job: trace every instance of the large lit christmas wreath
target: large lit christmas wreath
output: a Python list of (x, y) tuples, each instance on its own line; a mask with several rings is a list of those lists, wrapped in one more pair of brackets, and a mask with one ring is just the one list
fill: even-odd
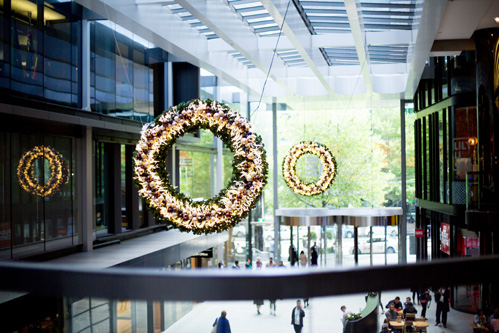
[[(337, 166), (335, 158), (326, 146), (315, 142), (302, 142), (294, 146), (293, 146), (285, 157), (282, 166), (284, 179), (289, 187), (296, 193), (307, 196), (313, 196), (325, 192), (330, 186), (335, 179)], [(319, 157), (324, 169), (318, 181), (311, 183), (303, 183), (298, 177), (296, 173), (296, 165), (299, 158), (305, 154), (313, 154)]]
[[(210, 100), (194, 100), (185, 104), (178, 105), (165, 111), (152, 122), (144, 127), (133, 158), (135, 178), (140, 194), (156, 217), (183, 231), (191, 231), (197, 234), (223, 231), (233, 226), (243, 219), (256, 204), (266, 183), (267, 167), (263, 145), (259, 136), (252, 132), (250, 123), (236, 112), (224, 105)], [(178, 138), (200, 128), (210, 130), (213, 134), (221, 139), (234, 155), (232, 178), (227, 187), (215, 197), (204, 201), (195, 202), (171, 186), (166, 168), (167, 153)]]
[[(33, 149), (22, 155), (17, 169), (17, 173), (20, 185), (23, 189), (32, 194), (42, 197), (50, 196), (58, 192), (62, 186), (68, 182), (68, 170), (67, 165), (62, 155), (51, 148), (46, 146), (35, 146)], [(45, 159), (49, 162), (50, 170), (50, 177), (44, 186), (42, 186), (34, 174), (34, 164), (37, 159)]]

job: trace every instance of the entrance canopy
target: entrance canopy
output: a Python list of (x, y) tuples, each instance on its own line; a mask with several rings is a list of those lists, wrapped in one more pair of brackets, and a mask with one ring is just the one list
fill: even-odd
[(276, 210), (276, 216), (282, 217), (281, 222), (283, 225), (296, 226), (314, 226), (331, 225), (340, 222), (343, 224), (357, 226), (371, 226), (378, 225), (377, 221), (379, 217), (386, 217), (390, 218), (402, 215), (403, 211), (401, 207), (384, 207), (382, 208), (344, 208), (338, 209), (316, 208), (285, 208)]

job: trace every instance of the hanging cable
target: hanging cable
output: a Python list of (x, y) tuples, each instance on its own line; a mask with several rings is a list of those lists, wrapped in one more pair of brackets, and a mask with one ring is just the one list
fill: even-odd
[(274, 60), (279, 42), (280, 38), (282, 34), (283, 27), (286, 19), (289, 7), (292, 0), (289, 0), (286, 9), (285, 13), (283, 17), (283, 20), (280, 27), (278, 36), (271, 60), (269, 68), (263, 85), (262, 90), (258, 104), (254, 111), (251, 113), (250, 118), (253, 122), (253, 116), (259, 108), (262, 100), (266, 85), (271, 71)]

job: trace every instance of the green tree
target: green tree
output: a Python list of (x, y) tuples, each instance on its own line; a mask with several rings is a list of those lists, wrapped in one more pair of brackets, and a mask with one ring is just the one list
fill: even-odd
[[(390, 181), (395, 177), (387, 165), (387, 154), (383, 146), (384, 142), (381, 135), (376, 132), (373, 127), (373, 120), (369, 110), (350, 110), (346, 112), (342, 110), (335, 111), (327, 110), (310, 112), (296, 112), (280, 113), (278, 123), (279, 148), (278, 149), (280, 162), (291, 147), (301, 141), (314, 141), (327, 145), (336, 157), (338, 168), (336, 179), (332, 186), (323, 194), (311, 197), (305, 197), (294, 193), (287, 185), (282, 177), (282, 171), (279, 167), (279, 207), (376, 207), (383, 206)], [(310, 163), (299, 163), (297, 170), (299, 177), (303, 175), (306, 181), (312, 181), (303, 169), (309, 167)]]

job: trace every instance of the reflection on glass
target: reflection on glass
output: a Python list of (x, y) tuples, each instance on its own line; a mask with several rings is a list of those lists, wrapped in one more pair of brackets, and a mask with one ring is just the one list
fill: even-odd
[(153, 114), (153, 71), (148, 66), (147, 52), (153, 45), (141, 40), (136, 40), (135, 35), (113, 23), (106, 21), (91, 23), (91, 109), (95, 112), (146, 122), (151, 121)]

